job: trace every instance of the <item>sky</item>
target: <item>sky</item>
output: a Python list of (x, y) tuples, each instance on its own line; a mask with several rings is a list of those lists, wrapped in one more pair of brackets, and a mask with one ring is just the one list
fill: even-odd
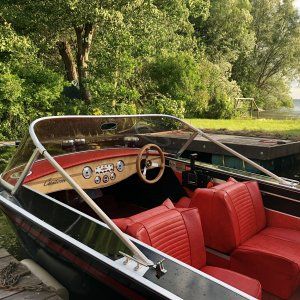
[[(296, 83), (298, 82), (293, 82), (293, 84), (291, 86), (291, 94), (294, 99), (300, 99), (300, 82)], [(294, 3), (297, 8), (298, 8), (298, 9), (300, 13), (300, 0), (295, 0)]]

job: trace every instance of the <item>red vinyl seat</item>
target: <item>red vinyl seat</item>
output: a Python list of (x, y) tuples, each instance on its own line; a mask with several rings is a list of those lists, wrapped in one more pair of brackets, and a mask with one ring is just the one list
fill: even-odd
[(291, 229), (271, 227), (267, 226), (265, 212), (260, 191), (257, 182), (242, 182), (238, 183), (222, 184), (209, 189), (196, 189), (191, 200), (184, 199), (177, 204), (181, 207), (197, 207), (200, 213), (204, 234), (205, 246), (223, 253), (230, 255), (230, 269), (249, 276), (255, 278), (260, 281), (265, 290), (281, 298), (288, 299), (300, 284), (300, 231)]
[(184, 208), (186, 209), (175, 208), (170, 200), (166, 200), (161, 206), (155, 208), (141, 213), (128, 218), (114, 220), (116, 224), (128, 234), (152, 246), (159, 250), (184, 262), (222, 281), (231, 285), (256, 298), (261, 299), (261, 284), (256, 280), (232, 271), (210, 266), (206, 266), (206, 255), (201, 227), (200, 217), (197, 208)]

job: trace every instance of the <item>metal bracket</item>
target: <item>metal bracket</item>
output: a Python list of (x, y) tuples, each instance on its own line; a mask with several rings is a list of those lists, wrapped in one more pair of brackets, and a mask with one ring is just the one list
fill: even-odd
[(163, 259), (160, 261), (155, 265), (153, 267), (156, 271), (156, 277), (159, 279), (160, 278), (167, 273), (167, 271), (164, 267), (163, 263), (165, 259)]
[(132, 272), (139, 274), (140, 276), (144, 276), (147, 271), (148, 271), (150, 266), (148, 265), (147, 265), (138, 259), (120, 251), (119, 253), (123, 256), (123, 257), (115, 261), (119, 264), (125, 267), (126, 267), (126, 269)]
[(158, 279), (160, 278), (167, 273), (167, 271), (164, 267), (163, 263), (165, 259), (163, 259), (157, 263), (153, 265), (147, 265), (138, 259), (127, 254), (121, 251), (118, 252), (125, 258), (122, 263), (123, 263), (123, 265), (129, 266), (132, 262), (136, 263), (135, 268), (134, 266), (133, 270), (140, 273), (141, 269), (147, 267), (147, 269), (150, 267), (154, 269), (156, 272), (156, 276)]
[(124, 256), (125, 260), (123, 262), (124, 265), (126, 265), (130, 263), (132, 261), (136, 263), (136, 265), (134, 269), (134, 271), (138, 271), (141, 267), (141, 266), (148, 267), (148, 265), (144, 263), (140, 260), (125, 253), (121, 251), (118, 252), (123, 256)]

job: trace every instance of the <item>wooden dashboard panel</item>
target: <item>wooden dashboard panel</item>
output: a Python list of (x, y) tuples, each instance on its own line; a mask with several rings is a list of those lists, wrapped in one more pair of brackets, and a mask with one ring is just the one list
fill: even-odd
[[(81, 164), (65, 169), (70, 176), (84, 189), (93, 189), (106, 187), (117, 183), (127, 178), (136, 173), (136, 165), (137, 155), (132, 155), (130, 156), (124, 156), (90, 162)], [(62, 190), (73, 189), (64, 178), (57, 172), (51, 174), (41, 177), (26, 183), (29, 186), (34, 189), (46, 194)], [(125, 163), (122, 171), (118, 170), (117, 164), (121, 162)], [(159, 162), (160, 158), (157, 156), (152, 156), (151, 161)]]

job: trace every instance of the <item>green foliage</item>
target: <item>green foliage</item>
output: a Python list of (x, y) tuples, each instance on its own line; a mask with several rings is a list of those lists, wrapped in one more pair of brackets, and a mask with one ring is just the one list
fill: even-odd
[[(30, 0), (1, 0), (0, 5), (0, 139), (9, 139), (21, 135), (30, 121), (40, 116), (52, 114), (110, 114), (165, 113), (185, 117), (230, 118), (234, 116), (233, 104), (236, 97), (254, 97), (262, 108), (290, 106), (289, 83), (300, 74), (300, 32), (299, 15), (293, 6), (293, 0), (214, 0), (155, 0), (145, 1), (51, 0), (40, 1)], [(65, 92), (66, 86), (72, 87), (76, 96), (72, 98)], [(82, 97), (85, 90), (86, 98)]]
[(53, 113), (55, 103), (59, 98), (63, 88), (64, 83), (61, 76), (46, 68), (39, 60), (36, 54), (36, 49), (28, 39), (17, 35), (9, 24), (5, 23), (0, 26), (0, 52), (1, 56), (0, 63), (0, 119), (1, 123), (0, 130), (0, 139), (12, 139), (21, 136), (23, 132), (28, 129), (23, 126), (38, 117)]
[(253, 48), (255, 41), (255, 36), (250, 27), (253, 19), (250, 11), (251, 9), (251, 5), (248, 0), (229, 0), (225, 1), (221, 0), (214, 0), (216, 1), (211, 1), (210, 14), (206, 22), (196, 22), (196, 27), (198, 34), (198, 40), (205, 48), (207, 53), (212, 61), (217, 62), (223, 61), (230, 62), (235, 62), (241, 54), (247, 55)]
[(300, 52), (300, 18), (299, 13), (294, 6), (292, 0), (287, 0), (283, 1), (277, 0), (252, 0), (252, 10), (253, 22), (251, 27), (256, 37), (256, 42), (255, 47), (249, 55), (241, 55), (239, 59), (234, 66), (233, 73), (233, 78), (238, 81), (245, 97), (255, 97), (261, 107), (267, 109), (291, 105), (291, 98), (289, 92), (289, 86), (293, 77), (297, 77), (299, 73), (300, 62), (299, 58)]

